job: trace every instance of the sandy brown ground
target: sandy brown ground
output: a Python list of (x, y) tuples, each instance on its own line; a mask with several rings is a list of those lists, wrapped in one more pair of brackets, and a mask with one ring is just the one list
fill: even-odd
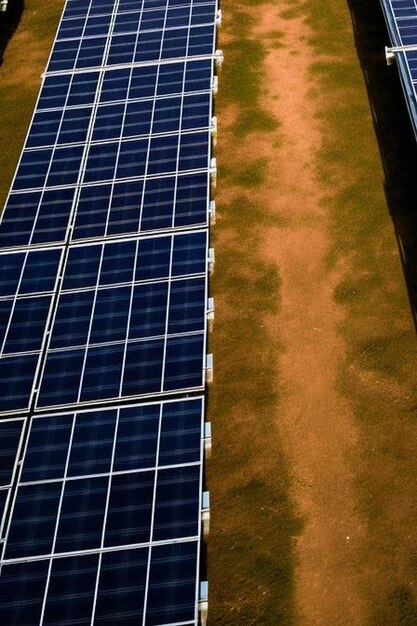
[(293, 19), (289, 24), (280, 24), (278, 17), (277, 26), (285, 32), (284, 47), (270, 54), (266, 63), (268, 82), (281, 95), (271, 108), (282, 124), (282, 132), (286, 139), (279, 162), (279, 190), (273, 199), (276, 211), (284, 211), (291, 222), (291, 228), (271, 230), (268, 234), (268, 254), (279, 266), (282, 283), (281, 311), (276, 321), (276, 329), (281, 335), (285, 345), (285, 355), (281, 358), (280, 382), (286, 389), (286, 400), (281, 406), (280, 427), (286, 449), (292, 467), (293, 493), (306, 526), (297, 543), (296, 603), (302, 623), (317, 626), (326, 624), (331, 615), (331, 624), (363, 624), (361, 601), (352, 559), (361, 529), (361, 522), (355, 513), (355, 502), (346, 458), (356, 438), (355, 425), (346, 401), (336, 389), (337, 367), (344, 348), (336, 329), (340, 317), (333, 300), (333, 291), (339, 278), (336, 272), (330, 277), (324, 264), (329, 246), (325, 209), (320, 205), (321, 191), (315, 179), (313, 163), (320, 137), (315, 120), (316, 111), (308, 94), (310, 83), (308, 72), (310, 60), (309, 49), (305, 43), (306, 27), (301, 19)]
[[(267, 180), (253, 192), (253, 198), (282, 220), (283, 225), (265, 229), (262, 245), (264, 259), (277, 267), (281, 281), (281, 300), (278, 314), (269, 318), (271, 338), (284, 348), (279, 363), (279, 379), (275, 381), (281, 393), (276, 418), (276, 436), (281, 442), (289, 469), (292, 499), (304, 525), (303, 530), (295, 539), (294, 603), (297, 626), (362, 626), (378, 624), (417, 624), (417, 613), (403, 619), (395, 608), (391, 614), (378, 605), (403, 584), (412, 590), (416, 563), (411, 563), (407, 555), (416, 546), (412, 517), (415, 507), (411, 503), (416, 482), (408, 481), (405, 504), (398, 495), (385, 505), (381, 539), (377, 528), (369, 528), (369, 520), (364, 511), (363, 494), (358, 485), (367, 473), (367, 463), (361, 464), (362, 453), (368, 446), (373, 428), (364, 433), (355, 416), (350, 399), (340, 389), (339, 373), (346, 364), (347, 347), (340, 329), (347, 311), (335, 302), (334, 293), (343, 278), (348, 255), (329, 270), (328, 256), (332, 245), (329, 211), (323, 200), (324, 191), (317, 177), (316, 164), (323, 137), (320, 122), (320, 101), (310, 96), (316, 87), (309, 71), (314, 53), (308, 43), (308, 28), (302, 17), (281, 18), (279, 6), (272, 8), (270, 4), (253, 9), (257, 20), (252, 34), (265, 42), (273, 31), (283, 32), (279, 47), (270, 46), (265, 61), (263, 106), (280, 121), (280, 130), (249, 137), (236, 147), (228, 133), (234, 117), (233, 107), (222, 111), (221, 124), (225, 133), (223, 156), (233, 149), (239, 158), (267, 158)], [(404, 389), (395, 390), (387, 380), (361, 370), (355, 373), (369, 389), (379, 384), (388, 402), (402, 394)], [(414, 466), (409, 442), (417, 440), (414, 422), (397, 435), (400, 442), (398, 454), (406, 456), (409, 470)], [(228, 202), (240, 191), (229, 187), (219, 191), (219, 204)], [(381, 480), (372, 478), (369, 490), (377, 489), (396, 472), (394, 465)], [(390, 445), (390, 433), (384, 440), (376, 445)], [(228, 233), (222, 233), (219, 242), (227, 240)], [(392, 249), (396, 248), (392, 230)], [(411, 314), (406, 324), (412, 325)]]
[[(306, 43), (307, 27), (302, 19), (282, 20), (277, 14), (273, 26), (285, 33), (283, 47), (269, 53), (266, 64), (270, 96), (278, 95), (278, 100), (271, 100), (269, 108), (281, 122), (284, 139), (279, 159), (270, 175), (280, 182), (273, 199), (274, 210), (288, 217), (290, 228), (270, 229), (266, 237), (268, 256), (279, 266), (282, 288), (280, 314), (274, 322), (286, 348), (280, 364), (280, 383), (285, 389), (285, 400), (280, 407), (280, 431), (292, 470), (293, 494), (306, 525), (296, 546), (296, 603), (301, 624), (308, 626), (345, 625), (359, 626), (365, 624), (358, 573), (355, 569), (355, 553), (363, 532), (363, 523), (357, 514), (351, 471), (347, 462), (352, 447), (356, 440), (356, 426), (348, 404), (337, 389), (337, 369), (344, 352), (344, 346), (337, 329), (342, 314), (334, 303), (333, 294), (341, 275), (337, 270), (329, 274), (325, 259), (330, 245), (326, 212), (321, 203), (322, 193), (315, 176), (314, 161), (321, 140), (316, 121), (317, 109), (309, 95), (311, 81), (308, 71), (311, 60), (311, 51)], [(271, 12), (267, 9), (259, 26), (260, 33), (270, 30)]]

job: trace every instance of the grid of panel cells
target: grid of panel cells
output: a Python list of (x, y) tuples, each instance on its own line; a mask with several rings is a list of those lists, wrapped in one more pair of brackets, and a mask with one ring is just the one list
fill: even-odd
[(20, 252), (0, 253), (0, 319), (1, 329), (0, 376), (0, 411), (13, 411), (28, 410), (41, 355), (46, 341), (46, 330), (50, 320), (52, 307), (57, 284), (57, 279), (63, 256), (63, 250), (59, 248), (25, 250)]
[[(0, 268), (3, 278), (0, 294), (0, 310), (3, 333), (0, 360), (0, 407), (3, 412), (27, 410), (36, 398), (36, 408), (153, 395), (203, 388), (207, 299), (207, 229), (144, 238), (122, 239), (70, 246), (62, 265), (63, 251), (58, 247), (0, 254)], [(42, 348), (46, 357), (38, 370)], [(39, 381), (35, 387), (36, 374)]]
[(87, 2), (79, 7), (68, 4), (47, 69), (51, 73), (89, 68), (133, 63), (163, 61), (184, 57), (195, 57), (213, 54), (214, 39), (213, 35), (216, 19), (216, 2), (196, 1), (187, 3), (182, 0), (156, 0), (137, 2), (109, 1), (98, 4), (93, 0), (89, 7)]
[(203, 388), (203, 375), (205, 347), (205, 316), (207, 296), (206, 258), (207, 254), (207, 231), (196, 231), (151, 238), (122, 240), (70, 247), (50, 335), (46, 359), (42, 373), (37, 407), (94, 402), (168, 392)]
[(207, 331), (210, 192), (215, 80), (217, 1), (181, 0), (67, 0), (41, 87), (40, 94), (0, 224), (0, 319), (2, 324), (0, 362), (0, 623), (21, 626), (57, 626), (130, 624), (145, 626), (198, 625), (203, 473), (202, 456)]
[[(193, 399), (36, 417), (31, 420), (12, 507), (6, 526), (0, 578), (0, 624), (38, 624), (55, 626), (59, 624), (196, 624), (196, 582), (199, 564), (198, 546), (200, 534), (199, 513), (201, 505), (203, 398)], [(19, 438), (18, 422), (4, 422), (2, 433), (8, 429), (8, 436), (0, 445), (9, 451)], [(6, 483), (12, 468), (3, 464), (0, 474)]]
[(98, 79), (98, 74), (64, 75), (45, 78), (38, 105), (0, 225), (0, 246), (7, 247), (49, 244), (99, 237), (146, 233), (181, 228), (208, 225), (208, 188), (212, 107), (212, 59), (193, 62), (186, 61), (166, 66), (139, 67), (105, 72)]
[(0, 460), (0, 531), (3, 537), (3, 530), (6, 508), (8, 504), (12, 488), (18, 468), (18, 462), (19, 454), (23, 439), (24, 419), (7, 419), (0, 421), (0, 447), (1, 451)]

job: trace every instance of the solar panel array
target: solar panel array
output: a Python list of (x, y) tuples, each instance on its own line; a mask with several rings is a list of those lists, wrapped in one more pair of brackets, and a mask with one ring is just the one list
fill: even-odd
[(383, 10), (393, 48), (389, 49), (387, 58), (390, 62), (393, 54), (396, 59), (407, 105), (410, 115), (414, 132), (417, 139), (417, 93), (416, 89), (417, 83), (417, 6), (414, 0), (381, 0)]
[(0, 223), (0, 319), (2, 324), (0, 366), (0, 508), (1, 522), (0, 623), (13, 625), (132, 624), (147, 626), (199, 623), (202, 517), (209, 505), (204, 490), (203, 456), (208, 429), (204, 421), (204, 392), (207, 376), (207, 317), (209, 309), (209, 224), (213, 208), (209, 192), (215, 171), (211, 151), (214, 130), (213, 95), (217, 88), (215, 65), (221, 57), (215, 46), (220, 13), (216, 1), (182, 0), (67, 0), (32, 121)]

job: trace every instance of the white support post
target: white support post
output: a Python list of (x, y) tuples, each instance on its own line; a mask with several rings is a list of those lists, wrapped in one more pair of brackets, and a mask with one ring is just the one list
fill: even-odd
[(223, 50), (217, 49), (214, 56), (215, 58), (215, 60), (216, 68), (219, 72), (221, 68), (224, 61), (224, 55), (222, 51)]
[(216, 19), (216, 23), (217, 27), (221, 27), (222, 23), (222, 11), (220, 8), (217, 12)]
[(208, 253), (208, 266), (209, 272), (211, 275), (214, 271), (215, 259), (215, 255), (214, 248), (209, 248)]
[(396, 61), (395, 54), (391, 49), (386, 46), (385, 49), (385, 55), (386, 61), (388, 66), (393, 65)]
[(218, 76), (214, 76), (212, 80), (212, 91), (214, 96), (217, 95), (218, 91)]
[(207, 540), (209, 535), (210, 525), (210, 495), (208, 491), (203, 492), (202, 503), (201, 518), (203, 529), (203, 535), (205, 540)]
[(216, 204), (214, 200), (211, 200), (209, 206), (209, 217), (210, 225), (215, 225), (216, 221)]
[(210, 297), (209, 299), (208, 297), (207, 310), (207, 315), (208, 329), (210, 333), (212, 332), (214, 323), (215, 316), (214, 305), (214, 298)]
[(206, 422), (204, 425), (204, 445), (205, 459), (207, 460), (211, 458), (212, 444), (212, 435), (211, 422)]
[(207, 354), (206, 357), (206, 363), (205, 374), (206, 382), (208, 385), (212, 383), (214, 378), (213, 373), (213, 355), (211, 354)]
[(5, 12), (7, 8), (8, 2), (8, 0), (0, 0), (0, 12)]
[(417, 52), (417, 44), (411, 44), (409, 45), (403, 45), (388, 47), (387, 45), (385, 48), (385, 54), (386, 60), (388, 65), (392, 65), (396, 60), (396, 53)]
[(211, 120), (210, 128), (212, 139), (213, 144), (213, 148), (215, 148), (217, 144), (217, 136), (218, 128), (217, 117), (213, 116)]
[(201, 626), (207, 626), (208, 612), (208, 582), (203, 580), (200, 584), (200, 595), (199, 602), (200, 622)]
[(216, 158), (212, 158), (210, 162), (210, 174), (211, 184), (214, 189), (216, 188), (217, 184), (217, 163)]

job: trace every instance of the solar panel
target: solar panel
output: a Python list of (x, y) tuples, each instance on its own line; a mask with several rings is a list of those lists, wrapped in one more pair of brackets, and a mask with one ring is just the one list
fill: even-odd
[(32, 418), (2, 552), (0, 583), (0, 620), (4, 624), (109, 623), (155, 624), (196, 623), (196, 578), (199, 564), (200, 522), (202, 502), (203, 397), (177, 401), (170, 401)]
[[(78, 6), (72, 14), (68, 6), (61, 23), (57, 38), (48, 63), (47, 73), (60, 73), (99, 67), (124, 64), (165, 61), (171, 59), (213, 55), (214, 49), (217, 8), (217, 2), (194, 3), (190, 2), (172, 3), (163, 2), (143, 3), (139, 9), (137, 3), (130, 5), (131, 9), (127, 11), (123, 2), (112, 2), (108, 5), (103, 4), (86, 7), (80, 11)], [(71, 15), (73, 19), (64, 19)]]
[(198, 623), (202, 511), (208, 506), (203, 493), (204, 400), (201, 395), (206, 385), (208, 289), (211, 146), (215, 123), (213, 111), (217, 2), (192, 0), (67, 0), (24, 148), (0, 224), (0, 321), (3, 329), (0, 368), (0, 623), (24, 626), (122, 623), (149, 626)]
[(201, 389), (203, 385), (207, 298), (207, 236), (205, 230), (147, 239), (133, 239), (71, 247), (69, 252), (50, 336), (45, 365), (42, 373), (37, 407), (96, 402), (113, 399)]
[[(97, 77), (93, 75), (94, 94), (92, 98), (83, 83), (81, 87), (84, 101), (90, 98), (90, 106), (62, 106), (58, 108), (42, 108), (42, 103), (51, 104), (49, 94), (55, 94), (47, 82), (58, 78), (46, 79), (8, 201), (0, 225), (0, 246), (5, 247), (64, 243), (68, 238), (81, 239), (207, 225), (209, 210), (208, 195), (209, 155), (212, 109), (212, 60), (176, 64), (172, 76), (161, 68), (149, 73), (149, 68), (131, 68), (119, 75), (120, 83), (104, 77), (98, 89)], [(75, 84), (67, 81), (63, 87), (62, 102), (69, 102)], [(150, 80), (149, 88), (141, 81), (145, 75)]]
[(110, 237), (120, 235), (135, 234), (207, 225), (209, 206), (209, 172), (198, 174), (177, 175), (158, 178), (148, 178), (144, 180), (110, 183), (91, 186), (85, 186), (81, 189), (76, 209), (75, 221), (72, 236), (74, 241), (86, 239)]

